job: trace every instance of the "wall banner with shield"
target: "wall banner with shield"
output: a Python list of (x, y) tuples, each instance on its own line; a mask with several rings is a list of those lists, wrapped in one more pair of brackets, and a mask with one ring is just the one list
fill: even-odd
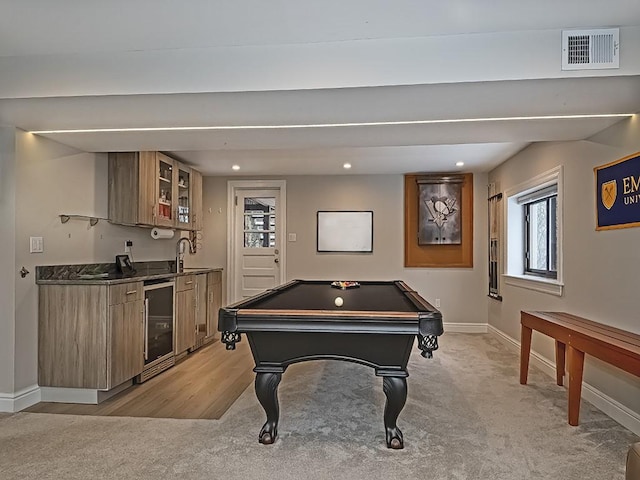
[(610, 163), (594, 168), (594, 173), (596, 185), (596, 230), (607, 230), (640, 226), (640, 152), (631, 155)]

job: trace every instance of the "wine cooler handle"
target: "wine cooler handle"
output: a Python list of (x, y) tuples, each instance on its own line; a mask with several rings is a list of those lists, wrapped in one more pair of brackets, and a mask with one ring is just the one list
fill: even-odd
[(149, 327), (149, 299), (145, 297), (144, 306), (144, 357), (145, 361), (148, 360), (148, 351), (149, 335), (148, 331)]

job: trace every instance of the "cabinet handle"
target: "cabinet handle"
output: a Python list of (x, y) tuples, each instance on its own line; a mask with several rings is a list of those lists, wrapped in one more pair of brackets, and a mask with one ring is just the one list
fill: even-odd
[(149, 300), (147, 297), (144, 302), (144, 359), (148, 361), (148, 352), (149, 334), (148, 330), (149, 320)]
[(193, 281), (188, 281), (184, 283), (186, 284), (184, 285), (188, 285), (193, 284)]
[(134, 291), (128, 291), (127, 290), (126, 295), (129, 295), (137, 293), (137, 290), (132, 290)]

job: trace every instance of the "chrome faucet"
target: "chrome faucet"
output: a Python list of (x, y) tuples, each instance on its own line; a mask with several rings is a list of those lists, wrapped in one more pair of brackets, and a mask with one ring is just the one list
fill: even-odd
[(183, 237), (178, 240), (176, 247), (176, 272), (181, 274), (184, 270), (184, 241), (189, 245), (189, 254), (194, 254), (195, 253), (193, 244), (188, 237)]

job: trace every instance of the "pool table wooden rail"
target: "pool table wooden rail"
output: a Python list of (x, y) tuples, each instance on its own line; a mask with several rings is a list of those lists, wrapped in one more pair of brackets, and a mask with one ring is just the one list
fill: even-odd
[(574, 315), (562, 312), (521, 311), (521, 350), (520, 383), (524, 385), (527, 381), (532, 332), (536, 330), (555, 339), (556, 357), (556, 380), (558, 385), (562, 386), (566, 368), (569, 376), (568, 397), (568, 423), (573, 426), (579, 425), (579, 413), (585, 354), (591, 355), (636, 376), (640, 376), (640, 335), (602, 324)]
[(410, 312), (385, 312), (330, 310), (319, 310), (315, 311), (301, 310), (287, 310), (235, 309), (227, 307), (220, 310), (220, 330), (234, 332), (240, 327), (245, 331), (303, 331), (314, 332), (341, 331), (345, 333), (367, 333), (371, 332), (396, 334), (429, 335), (441, 335), (443, 331), (440, 311), (429, 314)]

